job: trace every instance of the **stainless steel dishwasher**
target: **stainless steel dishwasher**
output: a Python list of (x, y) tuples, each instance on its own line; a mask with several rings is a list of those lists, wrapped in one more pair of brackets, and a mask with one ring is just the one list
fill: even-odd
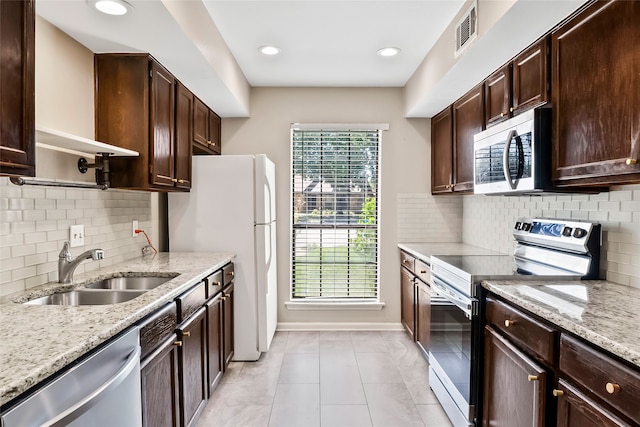
[(1, 415), (2, 427), (44, 426), (51, 427), (71, 426), (80, 427), (142, 427), (141, 404), (139, 328), (135, 327), (98, 350), (53, 380)]

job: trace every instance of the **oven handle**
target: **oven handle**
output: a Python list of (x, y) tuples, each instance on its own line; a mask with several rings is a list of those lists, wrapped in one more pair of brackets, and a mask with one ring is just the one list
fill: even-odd
[(505, 146), (503, 154), (503, 171), (507, 182), (511, 189), (515, 189), (515, 183), (512, 179), (511, 174), (509, 167), (509, 152), (511, 144), (512, 139), (517, 136), (517, 131), (512, 129), (508, 134), (506, 139)]
[(455, 305), (464, 312), (469, 319), (471, 316), (476, 315), (475, 310), (476, 305), (472, 299), (466, 297), (453, 289), (444, 282), (435, 276), (432, 276), (432, 289), (437, 294)]

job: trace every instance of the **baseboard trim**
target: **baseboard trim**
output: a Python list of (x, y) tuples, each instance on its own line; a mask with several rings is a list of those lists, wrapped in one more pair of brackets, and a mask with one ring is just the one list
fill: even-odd
[(402, 331), (404, 329), (401, 323), (395, 323), (381, 322), (377, 323), (373, 322), (279, 322), (276, 331), (361, 331)]

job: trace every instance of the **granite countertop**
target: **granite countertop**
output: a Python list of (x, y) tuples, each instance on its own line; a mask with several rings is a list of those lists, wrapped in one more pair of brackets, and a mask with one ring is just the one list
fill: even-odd
[(640, 368), (640, 334), (638, 309), (640, 305), (640, 289), (633, 288), (607, 281), (567, 281), (545, 282), (514, 280), (495, 281), (489, 280), (482, 282), (483, 287), (511, 302), (624, 359)]
[(474, 246), (462, 243), (423, 242), (422, 242), (420, 243), (398, 243), (398, 247), (424, 262), (430, 263), (430, 257), (436, 255), (502, 255), (504, 254), (488, 249)]
[[(142, 257), (89, 272), (76, 275), (72, 284), (64, 285), (55, 282), (32, 288), (26, 291), (6, 296), (0, 299), (0, 333), (3, 339), (0, 349), (0, 406), (4, 404), (56, 372), (73, 361), (170, 301), (187, 289), (232, 260), (236, 255), (229, 253), (160, 253), (156, 255)], [(60, 290), (81, 287), (96, 280), (111, 277), (120, 273), (130, 275), (143, 274), (166, 275), (179, 274), (178, 276), (130, 301), (111, 305), (70, 306), (25, 305), (20, 303), (40, 296), (48, 295)]]

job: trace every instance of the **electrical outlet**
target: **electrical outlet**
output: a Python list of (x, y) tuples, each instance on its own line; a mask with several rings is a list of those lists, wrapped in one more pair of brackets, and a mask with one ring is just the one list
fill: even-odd
[(69, 236), (70, 246), (73, 247), (83, 246), (85, 244), (84, 237), (85, 237), (84, 230), (84, 225), (71, 225), (70, 228), (70, 234)]
[(138, 228), (139, 230), (138, 223), (139, 225), (138, 220), (133, 220), (132, 227), (132, 236), (135, 237), (139, 234), (136, 233), (136, 231)]

